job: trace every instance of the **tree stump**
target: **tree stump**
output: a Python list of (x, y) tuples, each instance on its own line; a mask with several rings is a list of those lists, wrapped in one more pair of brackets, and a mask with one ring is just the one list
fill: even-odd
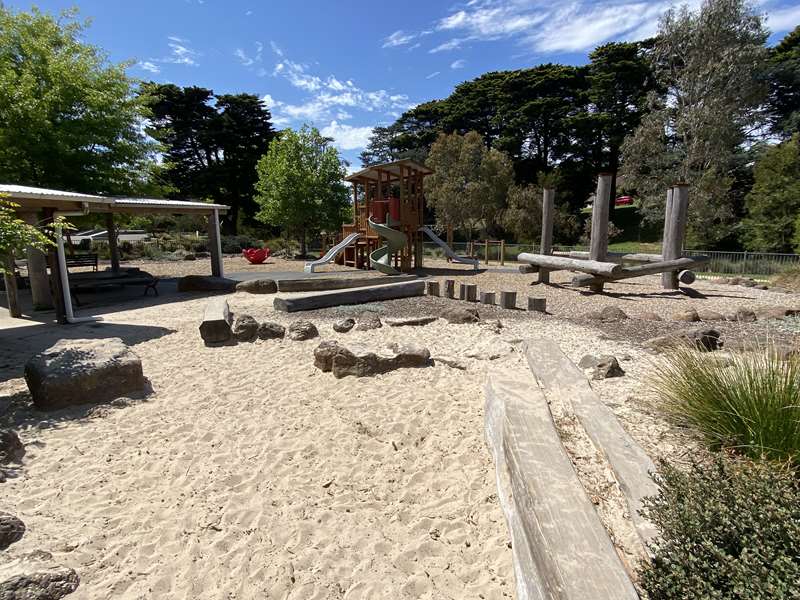
[(495, 292), (480, 292), (480, 303), (488, 305), (494, 305), (496, 301), (496, 296)]
[(477, 288), (477, 284), (468, 284), (463, 286), (466, 290), (465, 295), (466, 295), (465, 299), (469, 302), (477, 302), (478, 298), (477, 297), (478, 290)]
[(512, 309), (516, 308), (516, 292), (506, 291), (501, 291), (500, 294), (500, 307), (508, 309)]
[(440, 285), (438, 281), (427, 281), (427, 295), (432, 296), (440, 296)]
[(545, 313), (546, 311), (546, 298), (542, 298), (528, 297), (528, 311), (540, 312)]
[(455, 293), (455, 280), (449, 279), (444, 281), (444, 293), (446, 298), (454, 299)]

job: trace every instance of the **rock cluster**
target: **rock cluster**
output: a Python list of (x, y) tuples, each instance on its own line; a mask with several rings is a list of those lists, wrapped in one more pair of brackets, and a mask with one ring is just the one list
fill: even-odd
[(0, 598), (4, 600), (57, 600), (75, 591), (79, 585), (79, 577), (73, 569), (60, 567), (12, 577), (0, 583)]
[(619, 364), (618, 360), (614, 356), (608, 355), (594, 356), (590, 355), (586, 355), (579, 361), (579, 366), (584, 369), (592, 369), (592, 379), (597, 380), (602, 380), (607, 378), (624, 376), (625, 372)]
[(761, 290), (770, 290), (779, 293), (792, 293), (791, 291), (778, 287), (769, 286), (758, 282), (751, 278), (733, 276), (735, 277), (724, 277), (711, 280), (711, 283), (726, 285), (732, 285), (746, 287)]
[(717, 350), (721, 347), (720, 336), (720, 332), (714, 329), (698, 329), (688, 331), (675, 333), (650, 339), (646, 341), (643, 345), (653, 352), (658, 353), (684, 345), (693, 346), (702, 351), (713, 351)]
[(377, 351), (358, 346), (347, 348), (335, 341), (325, 340), (314, 350), (314, 365), (324, 372), (332, 372), (337, 379), (347, 376), (363, 377), (376, 375), (402, 368), (413, 368), (429, 366), (431, 362), (430, 353), (428, 349), (416, 346), (393, 344)]
[(72, 405), (107, 402), (123, 396), (142, 393), (145, 389), (145, 381), (140, 358), (119, 338), (83, 339), (61, 340), (46, 350), (36, 355), (26, 363), (24, 373), (35, 407), (44, 410), (60, 409)]

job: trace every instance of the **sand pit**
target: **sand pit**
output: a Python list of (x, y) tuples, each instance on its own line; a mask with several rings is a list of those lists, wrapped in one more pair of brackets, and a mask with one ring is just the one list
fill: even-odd
[[(344, 316), (356, 316), (364, 307), (342, 307), (301, 314), (318, 326), (321, 338), (306, 341), (266, 340), (214, 348), (204, 347), (197, 329), (206, 297), (105, 313), (109, 323), (69, 327), (69, 337), (117, 336), (126, 339), (140, 357), (154, 392), (143, 402), (46, 414), (30, 412), (22, 374), (24, 359), (60, 333), (56, 327), (25, 327), (25, 337), (4, 338), (0, 356), (0, 420), (15, 427), (28, 448), (23, 467), (2, 484), (3, 509), (22, 518), (28, 528), (24, 538), (3, 553), (10, 562), (41, 549), (81, 575), (81, 586), (71, 598), (402, 598), (513, 598), (514, 584), (508, 533), (498, 502), (492, 462), (483, 438), (483, 386), (490, 367), (525, 368), (519, 342), (532, 335), (554, 339), (574, 362), (589, 353), (619, 356), (627, 375), (591, 384), (649, 455), (679, 460), (696, 448), (691, 437), (664, 421), (645, 383), (653, 360), (639, 342), (677, 325), (631, 319), (622, 325), (588, 322), (581, 315), (606, 305), (619, 305), (631, 315), (650, 310), (667, 315), (688, 307), (731, 310), (743, 306), (800, 306), (797, 297), (700, 283), (705, 299), (659, 294), (657, 278), (608, 286), (609, 295), (587, 296), (555, 286), (528, 286), (533, 277), (492, 271), (477, 275), (455, 271), (456, 276), (485, 290), (517, 290), (520, 307), (528, 294), (546, 296), (549, 315), (477, 305), (485, 323), (454, 325), (440, 319), (428, 325), (335, 333), (332, 324)], [(313, 367), (313, 350), (322, 339), (376, 346), (392, 342), (419, 344), (445, 360), (423, 369), (405, 369), (370, 378), (336, 378)], [(434, 314), (459, 302), (440, 298), (415, 298), (368, 305), (387, 319)], [(287, 325), (298, 317), (273, 311), (272, 296), (228, 295), (232, 312)], [(766, 332), (772, 324), (719, 324), (728, 333)]]

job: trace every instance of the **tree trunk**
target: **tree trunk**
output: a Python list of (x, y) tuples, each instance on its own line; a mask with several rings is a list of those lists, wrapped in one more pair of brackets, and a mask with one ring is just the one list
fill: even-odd
[(4, 281), (7, 301), (9, 314), (11, 317), (18, 318), (22, 316), (18, 301), (18, 292), (16, 279), (14, 273), (15, 266), (13, 254), (9, 252), (3, 259), (5, 268), (4, 277)]
[(306, 231), (305, 227), (301, 231), (301, 237), (300, 241), (301, 245), (300, 250), (300, 257), (305, 258), (307, 254)]

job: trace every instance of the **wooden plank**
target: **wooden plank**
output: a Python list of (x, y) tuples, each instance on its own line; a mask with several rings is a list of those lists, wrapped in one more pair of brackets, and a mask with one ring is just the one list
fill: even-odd
[(622, 271), (622, 266), (618, 264), (609, 262), (601, 262), (593, 260), (581, 260), (558, 256), (524, 253), (520, 253), (517, 258), (518, 261), (555, 270), (573, 270), (598, 275), (604, 275), (609, 276)]
[(531, 373), (524, 371), (499, 371), (492, 373), (486, 386), (486, 437), (496, 462), (499, 495), (511, 533), (517, 584), (517, 597), (571, 600), (636, 600), (638, 596), (608, 536), (582, 486), (556, 431), (547, 402)]
[(651, 275), (668, 271), (680, 271), (693, 268), (702, 264), (708, 261), (709, 257), (705, 256), (682, 257), (674, 260), (649, 263), (622, 269), (618, 273), (608, 276), (578, 275), (572, 279), (571, 285), (578, 287), (594, 285), (601, 280), (605, 282), (638, 277), (646, 275)]
[(628, 503), (631, 517), (643, 542), (650, 542), (657, 532), (652, 523), (640, 515), (643, 497), (657, 495), (658, 489), (650, 474), (655, 472), (655, 466), (650, 458), (622, 427), (611, 409), (604, 404), (592, 389), (585, 375), (562, 351), (555, 341), (541, 338), (526, 340), (525, 349), (526, 359), (532, 372), (549, 394), (562, 398), (573, 406), (576, 415), (595, 446), (605, 454)]
[(399, 275), (390, 277), (316, 277), (310, 278), (277, 280), (278, 291), (286, 292), (326, 291), (330, 290), (384, 285), (407, 281), (412, 281), (419, 278), (414, 275)]
[(276, 310), (287, 312), (294, 312), (306, 310), (312, 310), (343, 305), (348, 305), (418, 296), (425, 295), (425, 280), (412, 281), (338, 291), (324, 292), (291, 298), (275, 298), (273, 303)]

